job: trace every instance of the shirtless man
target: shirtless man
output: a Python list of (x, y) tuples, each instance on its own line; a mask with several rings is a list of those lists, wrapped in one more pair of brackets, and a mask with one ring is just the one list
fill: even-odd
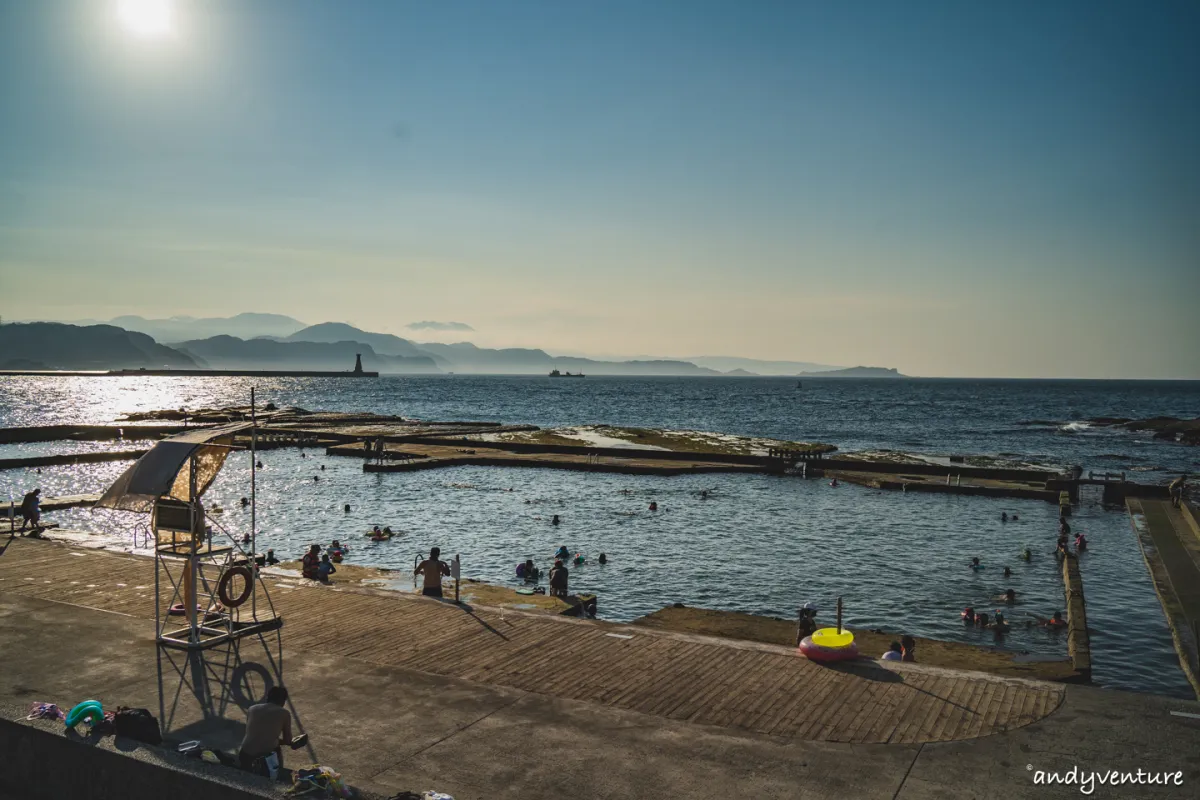
[(430, 550), (430, 557), (419, 564), (413, 572), (424, 576), (422, 595), (442, 598), (441, 576), (450, 576), (451, 572), (449, 566), (439, 560), (440, 548), (435, 547)]
[(273, 778), (282, 765), (282, 745), (286, 744), (294, 750), (306, 744), (307, 734), (292, 738), (291, 714), (286, 707), (288, 692), (283, 686), (273, 686), (268, 691), (264, 702), (250, 707), (247, 711), (246, 731), (239, 752), (239, 763), (242, 769)]

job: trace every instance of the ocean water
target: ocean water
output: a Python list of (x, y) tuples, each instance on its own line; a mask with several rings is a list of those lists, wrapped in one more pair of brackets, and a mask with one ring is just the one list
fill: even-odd
[[(572, 589), (599, 593), (601, 617), (626, 621), (674, 602), (791, 618), (801, 602), (817, 602), (827, 618), (840, 595), (849, 624), (1059, 656), (1066, 655), (1065, 637), (1025, 623), (1062, 607), (1062, 582), (1052, 556), (1058, 511), (1044, 502), (881, 492), (860, 487), (761, 475), (623, 476), (527, 469), (467, 467), (411, 473), (365, 475), (358, 460), (290, 449), (264, 452), (258, 487), (260, 539), (282, 556), (297, 557), (308, 543), (340, 538), (353, 547), (349, 562), (410, 569), (415, 555), (433, 545), (462, 555), (464, 575), (515, 584), (514, 565), (529, 557), (546, 567), (559, 544), (588, 555), (589, 563), (571, 572)], [(246, 403), (252, 382), (261, 401), (331, 410), (365, 410), (431, 419), (469, 419), (554, 425), (597, 423), (680, 428), (834, 443), (844, 450), (888, 448), (935, 456), (962, 453), (1139, 473), (1141, 479), (1160, 480), (1175, 470), (1197, 471), (1200, 450), (1131, 433), (1091, 428), (1082, 422), (1091, 416), (1200, 416), (1200, 386), (1188, 383), (993, 381), (808, 381), (798, 390), (794, 380), (593, 378), (568, 382), (532, 377), (445, 376), (378, 380), (109, 378), (9, 378), (0, 383), (0, 425), (111, 422), (127, 411)], [(1082, 560), (1097, 683), (1190, 697), (1126, 512), (1105, 511), (1093, 495), (1080, 505), (1071, 524), (1088, 534), (1092, 547)], [(16, 496), (34, 482), (50, 495), (103, 490), (127, 463), (0, 471), (0, 496)], [(248, 493), (249, 455), (235, 454), (210, 492), (210, 503), (222, 506), (221, 524), (236, 534), (250, 529), (238, 499)], [(64, 525), (94, 531), (98, 540), (127, 545), (139, 515), (75, 510), (55, 515)], [(1015, 624), (1005, 640), (960, 625), (958, 614), (965, 605), (992, 612), (1001, 607)], [(389, 525), (404, 535), (388, 543), (371, 543), (362, 535), (372, 524)], [(8, 446), (0, 457), (68, 451), (52, 444)], [(992, 599), (1011, 586), (1019, 599), (1010, 609)], [(1015, 558), (1024, 545), (1036, 552), (1031, 564)], [(977, 574), (965, 565), (976, 555), (987, 566)], [(1000, 523), (1001, 511), (1020, 515), (1019, 522)], [(609, 555), (609, 565), (594, 563), (600, 551)]]

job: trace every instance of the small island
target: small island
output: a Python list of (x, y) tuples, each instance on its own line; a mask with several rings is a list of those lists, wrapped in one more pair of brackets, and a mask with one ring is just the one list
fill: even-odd
[(797, 377), (808, 378), (901, 378), (910, 377), (899, 373), (897, 369), (891, 368), (856, 366), (856, 367), (816, 372), (804, 372), (798, 373)]

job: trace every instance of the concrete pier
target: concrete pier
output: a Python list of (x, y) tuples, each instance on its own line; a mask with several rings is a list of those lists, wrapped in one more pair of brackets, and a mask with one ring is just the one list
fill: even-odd
[(1068, 654), (1079, 678), (1084, 681), (1091, 681), (1090, 637), (1088, 633), (1086, 607), (1082, 580), (1077, 557), (1069, 555), (1063, 559), (1062, 570), (1065, 588)]
[(1200, 698), (1200, 538), (1189, 524), (1181, 510), (1174, 508), (1168, 500), (1140, 499), (1128, 498), (1127, 503), (1132, 525), (1141, 545), (1145, 561), (1166, 616), (1183, 671)]

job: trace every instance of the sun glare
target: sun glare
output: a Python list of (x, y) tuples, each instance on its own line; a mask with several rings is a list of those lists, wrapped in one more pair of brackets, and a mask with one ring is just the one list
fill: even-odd
[(142, 38), (161, 38), (173, 32), (171, 0), (118, 0), (118, 16), (123, 26), (130, 32)]

